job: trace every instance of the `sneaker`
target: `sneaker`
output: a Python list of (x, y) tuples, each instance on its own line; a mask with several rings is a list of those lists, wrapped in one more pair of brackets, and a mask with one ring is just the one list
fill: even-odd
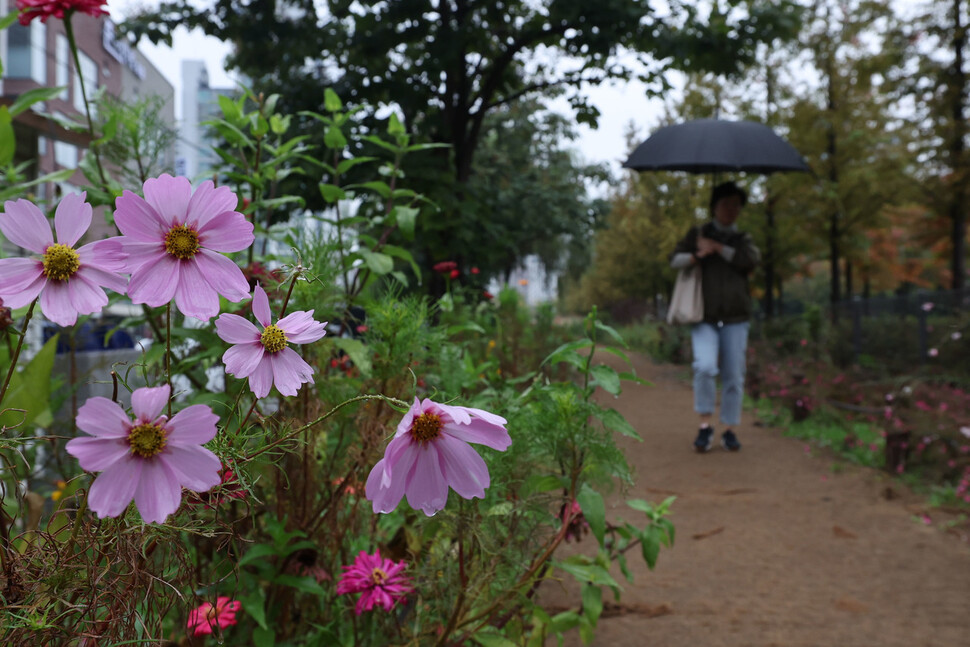
[(712, 447), (712, 441), (714, 434), (714, 429), (709, 426), (702, 426), (699, 430), (693, 445), (695, 450), (699, 453), (707, 453)]
[(723, 448), (729, 451), (735, 452), (741, 450), (741, 444), (733, 431), (729, 429), (722, 434), (721, 440), (721, 444)]

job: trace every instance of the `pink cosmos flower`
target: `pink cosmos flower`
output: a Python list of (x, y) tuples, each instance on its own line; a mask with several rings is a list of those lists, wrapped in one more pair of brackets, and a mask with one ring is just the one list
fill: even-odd
[(381, 557), (379, 549), (373, 555), (361, 551), (356, 558), (353, 565), (342, 567), (344, 571), (335, 591), (340, 595), (358, 593), (362, 594), (356, 603), (355, 613), (360, 616), (364, 611), (370, 611), (376, 606), (381, 606), (388, 612), (402, 599), (413, 590), (409, 579), (401, 573), (406, 567), (405, 561), (395, 562)]
[(426, 399), (421, 403), (416, 397), (414, 403), (398, 425), (395, 436), (387, 446), (384, 457), (375, 465), (366, 482), (366, 496), (372, 503), (374, 512), (389, 512), (395, 509), (405, 494), (412, 508), (421, 509), (429, 517), (445, 507), (449, 486), (465, 499), (484, 498), (484, 490), (491, 484), (485, 461), (468, 444), (478, 443), (503, 451), (511, 444), (504, 418), (479, 409), (439, 404)]
[(123, 236), (124, 249), (128, 254), (128, 270), (132, 274), (127, 293), (134, 303), (158, 307), (175, 299), (176, 306), (184, 314), (205, 321), (219, 313), (219, 294), (236, 303), (249, 295), (249, 286), (241, 269), (222, 253), (242, 251), (254, 243), (253, 224), (236, 210), (237, 196), (227, 187), (215, 188), (212, 181), (205, 181), (194, 193), (187, 178), (164, 175), (145, 181), (143, 198), (127, 190), (116, 201), (115, 221)]
[(313, 342), (325, 336), (325, 324), (313, 320), (313, 310), (292, 312), (272, 325), (268, 296), (261, 286), (257, 285), (253, 293), (252, 306), (253, 314), (262, 327), (262, 331), (246, 319), (237, 315), (224, 313), (216, 321), (217, 334), (225, 341), (233, 345), (223, 356), (226, 372), (241, 379), (248, 377), (251, 390), (258, 399), (268, 395), (273, 384), (283, 396), (295, 396), (302, 384), (313, 383), (312, 375), (314, 371), (288, 344), (303, 344)]
[(214, 606), (207, 601), (189, 613), (187, 624), (187, 628), (191, 630), (193, 636), (211, 635), (216, 625), (221, 630), (237, 624), (236, 614), (242, 606), (240, 601), (233, 600), (225, 596), (219, 596)]
[(169, 418), (161, 414), (170, 397), (170, 386), (161, 387), (136, 389), (131, 397), (134, 422), (117, 403), (103, 397), (90, 397), (78, 411), (77, 426), (92, 437), (72, 438), (66, 445), (67, 452), (76, 458), (84, 470), (102, 472), (92, 483), (88, 496), (88, 505), (100, 518), (121, 516), (133, 499), (145, 523), (161, 523), (180, 506), (182, 487), (198, 492), (205, 492), (219, 483), (221, 463), (216, 455), (201, 445), (216, 436), (218, 418), (207, 405), (191, 405)]
[(109, 14), (102, 7), (106, 4), (106, 0), (17, 0), (16, 4), (20, 13), (18, 17), (19, 23), (26, 26), (35, 18), (40, 18), (42, 23), (46, 23), (47, 19), (51, 17), (62, 19), (71, 11), (78, 11), (95, 17)]
[(119, 238), (96, 241), (75, 249), (75, 245), (88, 229), (92, 219), (92, 206), (85, 202), (86, 193), (66, 195), (57, 206), (54, 219), (55, 241), (48, 220), (37, 206), (27, 200), (9, 201), (4, 204), (4, 213), (0, 214), (0, 230), (8, 240), (39, 256), (0, 258), (0, 297), (6, 307), (15, 309), (28, 304), (40, 295), (40, 306), (45, 317), (62, 326), (74, 325), (78, 316), (99, 312), (109, 301), (102, 287), (124, 294), (127, 281), (117, 273), (124, 270), (124, 256)]

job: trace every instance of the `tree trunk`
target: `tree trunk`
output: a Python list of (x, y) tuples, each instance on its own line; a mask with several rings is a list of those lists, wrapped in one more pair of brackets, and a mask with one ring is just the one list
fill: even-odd
[(851, 299), (854, 291), (853, 280), (853, 266), (850, 260), (846, 258), (845, 263), (845, 293), (844, 295), (846, 299)]
[[(837, 146), (835, 125), (836, 113), (836, 103), (833, 77), (834, 73), (833, 56), (830, 52), (826, 58), (827, 110), (828, 119), (827, 140), (827, 150), (829, 165), (829, 180), (831, 190), (836, 190), (838, 183), (838, 169), (836, 160)], [(840, 259), (839, 239), (840, 231), (839, 224), (840, 218), (839, 207), (837, 203), (832, 206), (829, 225), (830, 267), (830, 302), (832, 306), (832, 317), (835, 321), (838, 317), (838, 311), (835, 305), (841, 300)]]
[(951, 116), (950, 165), (952, 173), (951, 184), (953, 190), (949, 213), (952, 223), (952, 237), (953, 255), (951, 268), (952, 274), (951, 286), (954, 291), (961, 291), (965, 284), (966, 226), (966, 204), (964, 142), (967, 132), (967, 127), (964, 117), (964, 107), (966, 90), (966, 75), (963, 68), (963, 50), (966, 43), (965, 25), (962, 20), (963, 0), (953, 0), (953, 63), (949, 72), (948, 87), (951, 103)]
[(764, 283), (765, 287), (764, 302), (764, 310), (766, 319), (771, 319), (774, 314), (774, 284), (775, 280), (774, 261), (774, 238), (775, 224), (772, 200), (770, 191), (766, 197), (766, 246), (764, 258)]

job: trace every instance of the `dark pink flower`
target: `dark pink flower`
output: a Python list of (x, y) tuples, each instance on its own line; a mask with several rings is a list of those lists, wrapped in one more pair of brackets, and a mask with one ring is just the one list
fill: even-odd
[(274, 384), (283, 396), (295, 396), (302, 384), (313, 383), (313, 368), (308, 364), (288, 345), (310, 343), (325, 336), (324, 324), (313, 320), (313, 311), (299, 311), (291, 313), (276, 323), (272, 324), (268, 295), (258, 284), (253, 294), (252, 309), (254, 315), (262, 327), (262, 331), (246, 319), (237, 315), (223, 313), (216, 321), (216, 330), (220, 338), (233, 345), (223, 355), (226, 372), (239, 378), (249, 378), (249, 385), (257, 399), (267, 396)]
[(504, 418), (480, 409), (440, 404), (427, 399), (422, 402), (415, 398), (414, 404), (398, 425), (395, 436), (387, 446), (384, 457), (375, 465), (366, 482), (366, 496), (372, 503), (374, 512), (392, 512), (406, 494), (411, 508), (420, 509), (429, 517), (445, 507), (450, 486), (463, 498), (482, 498), (491, 481), (485, 462), (468, 443), (482, 444), (503, 452), (511, 443)]
[(40, 18), (42, 23), (46, 23), (47, 19), (51, 17), (62, 19), (71, 11), (79, 11), (91, 16), (109, 15), (103, 8), (107, 0), (17, 0), (16, 4), (20, 14), (18, 18), (20, 24), (27, 26), (34, 18)]
[(457, 263), (453, 261), (444, 261), (435, 264), (432, 269), (436, 272), (444, 274), (449, 274), (453, 271), (457, 269)]
[(218, 596), (215, 606), (208, 602), (206, 602), (190, 612), (187, 623), (187, 628), (191, 630), (193, 636), (211, 635), (216, 625), (221, 630), (237, 624), (236, 614), (241, 608), (241, 602), (225, 596)]
[(401, 573), (406, 567), (405, 561), (395, 562), (381, 557), (379, 549), (373, 555), (361, 551), (352, 565), (342, 567), (344, 571), (336, 589), (338, 594), (362, 593), (355, 607), (356, 614), (360, 615), (365, 611), (370, 611), (376, 606), (380, 606), (386, 611), (390, 610), (413, 590), (409, 579)]

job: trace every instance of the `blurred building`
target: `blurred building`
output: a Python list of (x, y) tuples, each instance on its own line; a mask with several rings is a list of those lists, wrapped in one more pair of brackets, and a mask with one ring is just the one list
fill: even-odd
[[(76, 169), (89, 140), (88, 135), (62, 127), (57, 120), (86, 123), (80, 78), (73, 62), (63, 21), (52, 18), (46, 24), (37, 19), (24, 26), (15, 21), (7, 30), (0, 30), (0, 55), (4, 68), (0, 84), (0, 105), (11, 105), (23, 92), (42, 87), (64, 87), (59, 95), (15, 117), (13, 124), (16, 137), (15, 163), (31, 162), (27, 172), (30, 179), (62, 169)], [(165, 100), (161, 117), (175, 128), (174, 88), (136, 48), (116, 36), (114, 24), (108, 18), (76, 13), (72, 20), (78, 51), (79, 64), (88, 98), (101, 91), (129, 101), (152, 95), (160, 96)], [(58, 186), (38, 186), (35, 197), (40, 200), (54, 197), (51, 192), (71, 191), (83, 179), (79, 171)], [(14, 0), (0, 0), (0, 16), (17, 10)], [(174, 150), (167, 154), (169, 169), (174, 165)]]
[(209, 120), (221, 117), (222, 113), (219, 104), (219, 96), (225, 96), (235, 99), (241, 95), (240, 90), (236, 88), (210, 88), (208, 72), (204, 60), (184, 60), (181, 67), (182, 81), (181, 118), (175, 168), (176, 174), (188, 177), (195, 185), (206, 179), (212, 179), (213, 169), (219, 166), (221, 160), (213, 151), (220, 143), (204, 123)]

